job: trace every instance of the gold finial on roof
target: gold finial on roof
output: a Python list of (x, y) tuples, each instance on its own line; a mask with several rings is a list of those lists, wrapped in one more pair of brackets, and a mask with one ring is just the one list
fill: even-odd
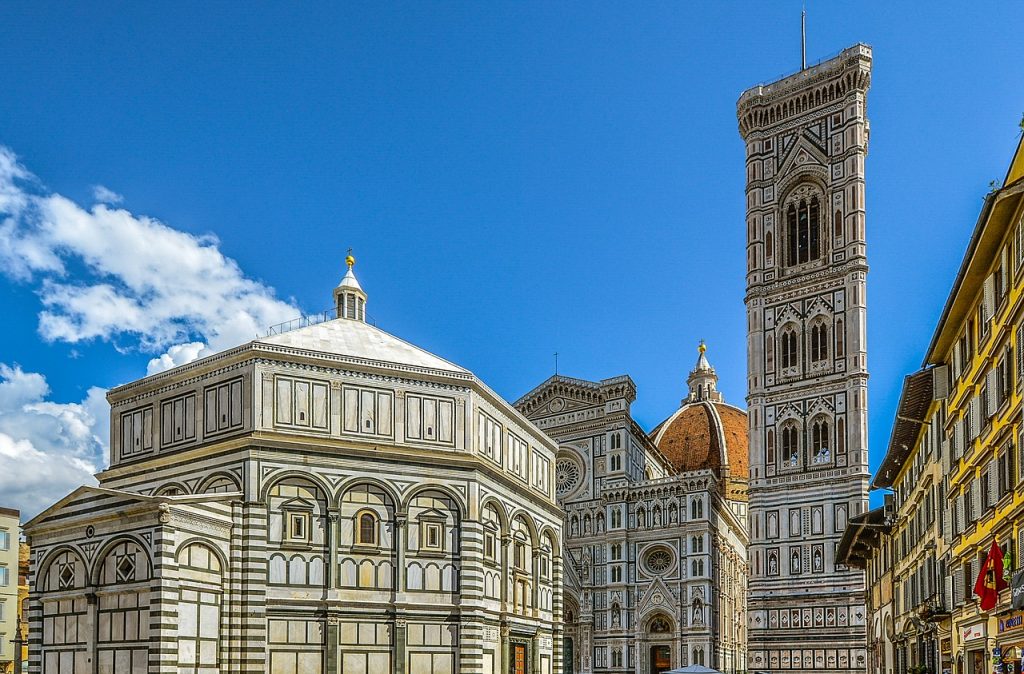
[(699, 353), (704, 354), (707, 348), (705, 343), (703, 339), (701, 339), (699, 343), (698, 349)]
[(356, 264), (356, 260), (352, 254), (352, 248), (348, 248), (347, 255), (345, 261), (348, 268), (350, 269)]

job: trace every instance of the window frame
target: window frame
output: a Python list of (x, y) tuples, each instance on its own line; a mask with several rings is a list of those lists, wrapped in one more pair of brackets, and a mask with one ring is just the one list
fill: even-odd
[[(354, 545), (363, 548), (380, 548), (380, 527), (381, 519), (376, 511), (364, 508), (357, 512), (354, 519)], [(363, 520), (367, 517), (371, 518), (372, 522), (373, 536), (373, 541), (367, 541), (364, 539)]]

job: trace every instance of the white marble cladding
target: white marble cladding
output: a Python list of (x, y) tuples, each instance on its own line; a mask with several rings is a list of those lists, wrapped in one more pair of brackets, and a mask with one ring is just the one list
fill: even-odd
[(111, 406), (110, 466), (140, 460), (168, 451), (177, 451), (250, 430), (252, 426), (252, 364), (241, 363), (220, 369), (205, 377), (180, 380), (156, 390), (128, 397), (108, 395)]
[(231, 672), (287, 674), (504, 674), (517, 663), (539, 674), (559, 674), (562, 661), (562, 519), (552, 492), (555, 443), (469, 372), (358, 320), (337, 319), (259, 340), (110, 390), (112, 451), (110, 467), (98, 475), (101, 487), (81, 487), (24, 526), (32, 544), (30, 673), (74, 674)]
[(381, 375), (376, 373), (320, 367), (266, 359), (253, 359), (220, 369), (210, 377), (184, 380), (121, 400), (112, 400), (111, 467), (137, 461), (167, 452), (187, 450), (220, 439), (253, 432), (323, 436), (339, 440), (473, 453), (485, 458), (485, 463), (553, 499), (554, 448), (551, 442), (488, 391), (462, 380), (452, 382)]

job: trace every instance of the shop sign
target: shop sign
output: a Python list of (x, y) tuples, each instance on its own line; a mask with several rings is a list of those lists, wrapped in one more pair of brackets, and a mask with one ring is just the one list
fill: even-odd
[(961, 628), (961, 633), (962, 641), (966, 641), (984, 638), (986, 637), (986, 623), (980, 623), (970, 626)]
[(1002, 633), (1006, 631), (1018, 629), (1024, 626), (1024, 612), (1017, 612), (1005, 617), (999, 618), (998, 623), (998, 633)]
[(1014, 574), (1011, 581), (1011, 589), (1012, 607), (1015, 609), (1024, 609), (1024, 569)]

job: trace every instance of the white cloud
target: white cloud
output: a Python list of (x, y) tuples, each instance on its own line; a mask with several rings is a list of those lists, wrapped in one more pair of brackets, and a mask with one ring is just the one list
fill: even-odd
[[(245, 276), (235, 261), (222, 254), (216, 237), (194, 235), (174, 229), (161, 221), (101, 202), (88, 209), (59, 194), (45, 192), (9, 149), (0, 146), (0, 272), (16, 280), (35, 284), (44, 308), (39, 315), (39, 334), (47, 341), (73, 343), (98, 339), (112, 341), (158, 355), (148, 369), (153, 372), (228, 348), (263, 334), (268, 326), (291, 319), (301, 312), (294, 304), (277, 299), (272, 288)], [(68, 269), (84, 270), (71, 278)]]
[(50, 391), (43, 374), (24, 372), (20, 367), (0, 363), (0, 505), (20, 509), (25, 521), (82, 484), (95, 484), (94, 473), (105, 465), (109, 440), (109, 409), (103, 389), (92, 387), (81, 403), (58, 403), (47, 399)]
[(201, 342), (191, 342), (189, 343), (173, 345), (163, 354), (156, 358), (151, 359), (147, 366), (147, 376), (193, 361), (206, 349), (206, 345)]
[[(120, 351), (133, 350), (153, 355), (146, 374), (156, 373), (255, 338), (270, 326), (301, 314), (294, 304), (277, 299), (272, 288), (245, 276), (235, 261), (222, 254), (216, 237), (193, 235), (117, 206), (121, 196), (101, 186), (94, 187), (95, 204), (86, 208), (59, 194), (47, 191), (10, 150), (0, 145), (0, 274), (34, 288), (42, 303), (37, 331), (45, 341), (74, 344), (97, 340), (112, 342)], [(95, 484), (92, 474), (106, 466), (109, 443), (109, 410), (103, 389), (93, 387), (81, 402), (60, 403), (49, 399), (50, 389), (43, 375), (0, 363), (0, 505), (18, 508), (29, 518), (82, 484)]]
[(93, 188), (93, 195), (94, 199), (97, 203), (114, 204), (120, 203), (124, 200), (123, 196), (109, 189), (102, 185), (95, 185)]

